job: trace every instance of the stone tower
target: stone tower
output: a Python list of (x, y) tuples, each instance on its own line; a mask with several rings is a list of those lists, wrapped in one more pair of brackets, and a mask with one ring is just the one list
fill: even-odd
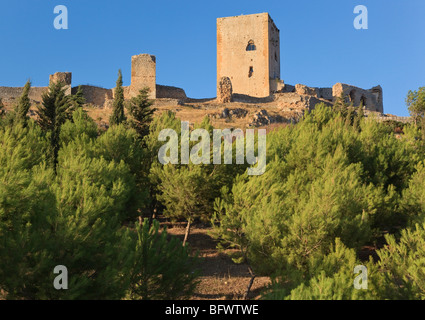
[(72, 73), (70, 72), (57, 72), (54, 74), (49, 76), (49, 84), (61, 82), (64, 86), (66, 96), (71, 94), (72, 77)]
[(147, 86), (150, 90), (150, 94), (149, 99), (156, 99), (156, 60), (155, 56), (147, 54), (139, 54), (141, 55), (132, 56), (131, 84), (129, 90), (129, 97), (133, 97), (138, 95), (140, 90)]
[(279, 31), (268, 13), (257, 14), (220, 18), (217, 19), (217, 84), (222, 77), (229, 77), (232, 83), (234, 93), (247, 95), (257, 97), (265, 97), (269, 96), (271, 92), (278, 90), (284, 84), (280, 80), (280, 42)]

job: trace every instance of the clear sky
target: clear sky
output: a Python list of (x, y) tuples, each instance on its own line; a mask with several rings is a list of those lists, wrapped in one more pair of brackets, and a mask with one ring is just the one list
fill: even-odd
[[(123, 69), (124, 85), (130, 85), (131, 65), (131, 56), (142, 53), (154, 54), (157, 59), (157, 83), (184, 88), (189, 97), (198, 98), (214, 97), (216, 90), (216, 18), (235, 15), (268, 12), (280, 30), (281, 42), (281, 78), (288, 84), (302, 83), (309, 86), (330, 87), (339, 81), (368, 89), (379, 84), (384, 88), (384, 112), (404, 116), (408, 115), (405, 99), (407, 92), (425, 85), (425, 0), (396, 1), (392, 0), (224, 0), (207, 1), (129, 0), (0, 0), (0, 86), (23, 86), (29, 77), (35, 86), (47, 86), (49, 74), (59, 71), (71, 71), (73, 75), (73, 85), (90, 84), (108, 88), (114, 88), (118, 69)], [(53, 26), (55, 15), (52, 10), (58, 5), (66, 5), (69, 12), (69, 30), (56, 30)], [(352, 24), (356, 16), (353, 12), (356, 5), (367, 5), (369, 16), (369, 30), (356, 30)]]

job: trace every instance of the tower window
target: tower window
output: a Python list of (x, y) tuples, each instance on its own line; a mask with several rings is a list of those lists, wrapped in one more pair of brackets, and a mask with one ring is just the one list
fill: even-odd
[(256, 47), (253, 40), (250, 40), (248, 43), (247, 48), (246, 46), (246, 51), (255, 51), (256, 49)]
[(249, 78), (252, 77), (253, 73), (253, 66), (250, 66), (249, 68), (249, 72), (248, 76)]

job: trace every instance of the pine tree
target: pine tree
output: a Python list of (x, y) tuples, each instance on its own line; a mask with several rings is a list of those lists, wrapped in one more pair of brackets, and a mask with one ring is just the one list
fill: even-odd
[(163, 168), (159, 167), (154, 167), (151, 172), (156, 175), (160, 182), (159, 186), (160, 194), (156, 196), (158, 200), (162, 202), (165, 207), (164, 215), (172, 219), (185, 219), (187, 222), (183, 245), (185, 245), (190, 233), (191, 226), (195, 219), (199, 217), (207, 217), (210, 212), (211, 204), (213, 197), (214, 186), (211, 182), (212, 179), (202, 167), (198, 165), (190, 165), (179, 168), (173, 165), (165, 165)]
[(31, 88), (31, 84), (30, 80), (28, 80), (24, 87), (23, 91), (16, 106), (15, 107), (15, 120), (17, 123), (21, 123), (25, 125), (27, 120), (28, 120), (28, 116), (27, 115), (31, 106), (31, 105), (29, 97), (29, 92)]
[(140, 91), (138, 96), (132, 98), (127, 105), (128, 112), (131, 118), (128, 120), (130, 127), (134, 128), (138, 133), (141, 139), (142, 139), (149, 134), (149, 126), (152, 121), (154, 112), (157, 110), (150, 107), (155, 103), (151, 100), (149, 100), (149, 88), (145, 88)]
[(395, 236), (391, 234), (384, 235), (388, 245), (377, 251), (380, 260), (378, 264), (381, 274), (376, 280), (381, 299), (408, 300), (425, 300), (425, 224), (419, 223), (409, 228), (401, 230), (401, 238), (397, 241)]
[(125, 121), (124, 108), (124, 93), (123, 86), (122, 73), (120, 69), (118, 73), (118, 78), (116, 84), (115, 92), (115, 96), (113, 106), (112, 114), (110, 118), (110, 126), (117, 125)]
[(346, 102), (346, 96), (342, 91), (340, 95), (341, 96), (336, 97), (333, 108), (334, 111), (341, 113), (341, 114), (344, 118), (347, 116), (349, 104)]
[(361, 103), (358, 107), (355, 114), (353, 124), (354, 128), (360, 131), (360, 126), (362, 121), (364, 117), (364, 107), (362, 101)]
[(65, 122), (65, 121), (71, 117), (69, 110), (71, 103), (70, 98), (65, 93), (64, 85), (61, 83), (52, 83), (49, 87), (49, 92), (42, 94), (42, 105), (38, 107), (37, 113), (39, 117), (38, 122), (43, 131), (51, 133), (50, 134), (51, 160), (50, 161), (53, 168), (55, 169), (57, 164), (58, 154), (60, 146), (60, 133), (61, 127)]
[(146, 218), (143, 223), (135, 226), (136, 232), (130, 232), (135, 242), (135, 262), (130, 272), (130, 287), (128, 293), (130, 299), (157, 300), (172, 300), (190, 298), (197, 284), (196, 280), (198, 273), (196, 269), (199, 261), (197, 257), (190, 257), (190, 253), (188, 247), (182, 245), (180, 240), (173, 237), (170, 238), (165, 227), (161, 233), (159, 226), (159, 222), (154, 220), (150, 226), (149, 222)]
[(78, 88), (77, 92), (73, 95), (70, 96), (71, 103), (72, 107), (70, 109), (70, 114), (72, 114), (72, 112), (80, 108), (82, 108), (86, 101), (86, 100), (84, 97), (84, 96), (81, 85)]
[(410, 113), (414, 120), (416, 125), (420, 124), (423, 117), (424, 119), (425, 115), (425, 87), (421, 87), (416, 91), (409, 91), (406, 100), (406, 104), (408, 107)]

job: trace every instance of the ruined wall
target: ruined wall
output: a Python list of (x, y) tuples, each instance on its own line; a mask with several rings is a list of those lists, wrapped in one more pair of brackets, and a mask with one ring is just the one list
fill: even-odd
[(162, 98), (177, 99), (184, 100), (187, 98), (186, 94), (184, 90), (180, 88), (169, 86), (160, 85), (156, 85), (156, 98)]
[(334, 99), (342, 94), (346, 96), (346, 103), (353, 103), (354, 106), (359, 106), (357, 105), (363, 104), (366, 110), (383, 113), (383, 92), (381, 87), (377, 86), (371, 89), (367, 90), (363, 89), (353, 86), (341, 83), (337, 83), (332, 88)]
[(333, 101), (333, 93), (332, 88), (316, 88), (316, 89), (318, 93), (318, 98), (321, 98), (329, 101)]
[(217, 102), (222, 103), (228, 103), (232, 102), (233, 98), (233, 90), (231, 81), (229, 77), (222, 77), (219, 82), (217, 92)]
[(150, 90), (150, 98), (155, 100), (156, 96), (156, 60), (155, 56), (147, 54), (139, 54), (141, 55), (132, 56), (131, 83), (129, 89), (125, 98), (127, 99), (138, 95), (140, 90), (147, 86)]
[[(21, 95), (23, 91), (24, 87), (0, 87), (0, 98), (4, 99), (5, 101), (7, 100), (11, 100), (18, 99)], [(29, 94), (29, 98), (37, 102), (41, 102), (42, 100), (42, 95), (45, 91), (46, 93), (48, 89), (47, 87), (31, 87)]]
[[(113, 98), (113, 89), (106, 89), (99, 87), (87, 85), (81, 85), (81, 88), (85, 99), (87, 104), (90, 104), (101, 107), (105, 106), (108, 100), (112, 100)], [(76, 93), (78, 89), (78, 87), (74, 87), (73, 89), (72, 87), (72, 94)]]
[[(255, 97), (267, 97), (270, 93), (270, 61), (269, 48), (270, 42), (269, 35), (270, 21), (268, 13), (256, 14), (232, 17), (218, 18), (217, 21), (217, 85), (222, 77), (226, 76), (230, 78), (233, 86), (233, 92), (237, 94), (243, 94)], [(250, 43), (255, 46), (255, 50), (247, 50)], [(275, 66), (272, 73), (277, 73)]]

